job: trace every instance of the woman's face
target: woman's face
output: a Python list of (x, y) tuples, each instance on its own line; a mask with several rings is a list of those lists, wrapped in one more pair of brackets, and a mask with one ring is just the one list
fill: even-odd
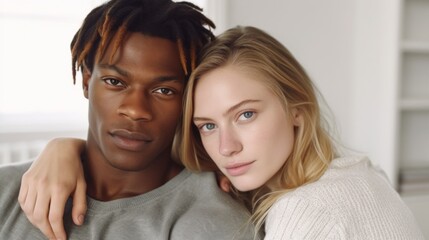
[(286, 114), (278, 97), (264, 85), (262, 81), (250, 73), (246, 73), (238, 67), (230, 65), (212, 71), (201, 77), (196, 85), (194, 97), (194, 124), (198, 127), (204, 148), (219, 168), (231, 181), (236, 188), (241, 191), (248, 191), (258, 188), (268, 181), (282, 167), (292, 151), (294, 142), (294, 124), (297, 120), (293, 119), (291, 114)]

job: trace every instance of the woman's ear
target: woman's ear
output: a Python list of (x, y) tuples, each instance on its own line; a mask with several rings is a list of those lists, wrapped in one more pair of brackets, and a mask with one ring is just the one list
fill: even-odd
[(82, 66), (82, 84), (84, 96), (88, 99), (88, 92), (89, 82), (91, 77), (91, 73), (87, 67), (86, 66)]
[(303, 123), (304, 119), (302, 115), (302, 111), (298, 108), (292, 108), (291, 111), (291, 113), (293, 124), (295, 127), (301, 126)]

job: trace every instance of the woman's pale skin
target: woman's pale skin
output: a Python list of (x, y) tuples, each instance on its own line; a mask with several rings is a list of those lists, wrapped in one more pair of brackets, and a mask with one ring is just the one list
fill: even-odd
[[(284, 164), (293, 149), (294, 139), (294, 128), (299, 125), (301, 119), (299, 113), (296, 109), (285, 110), (278, 97), (268, 88), (263, 84), (262, 77), (245, 69), (232, 65), (228, 65), (208, 72), (199, 79), (194, 93), (194, 123), (198, 128), (205, 149), (221, 171), (239, 191), (246, 191), (255, 189), (267, 183), (271, 178)], [(64, 231), (62, 216), (68, 195), (73, 194), (73, 204), (72, 215), (74, 223), (81, 226), (86, 210), (86, 187), (81, 164), (79, 160), (79, 152), (83, 151), (84, 141), (76, 139), (56, 139), (50, 142), (52, 146), (45, 149), (38, 158), (37, 163), (32, 165), (31, 170), (24, 175), (19, 198), (22, 207), (28, 217), (39, 223), (38, 227), (50, 228), (55, 232)], [(29, 189), (41, 195), (36, 202), (26, 200), (25, 194)], [(224, 178), (219, 178), (218, 182), (222, 190), (229, 191), (229, 182)], [(57, 170), (67, 168), (67, 175), (57, 175), (63, 172)], [(64, 158), (64, 152), (69, 153), (67, 159)], [(37, 205), (50, 207), (38, 208)], [(45, 159), (51, 159), (48, 163)]]
[(279, 99), (271, 90), (267, 88), (257, 75), (233, 65), (229, 65), (211, 71), (200, 78), (195, 88), (194, 103), (194, 123), (199, 130), (202, 142), (206, 151), (222, 172), (239, 191), (247, 191), (255, 189), (267, 183), (284, 164), (292, 151), (294, 142), (294, 127), (298, 125), (300, 118), (298, 112), (293, 109), (287, 113), (284, 109)]
[[(73, 222), (77, 225), (82, 225), (87, 208), (86, 201), (86, 184), (82, 164), (80, 160), (80, 153), (84, 151), (85, 145), (85, 141), (78, 139), (62, 138), (58, 138), (50, 141), (27, 172), (23, 175), (18, 199), (21, 207), (29, 219), (40, 229), (54, 233), (59, 236), (65, 236), (63, 221), (63, 217), (65, 204), (70, 195), (73, 197), (73, 203), (72, 214)], [(68, 153), (66, 158), (64, 158), (64, 153)]]

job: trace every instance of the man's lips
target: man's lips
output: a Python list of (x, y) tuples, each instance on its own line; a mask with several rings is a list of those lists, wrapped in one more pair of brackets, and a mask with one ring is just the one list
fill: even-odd
[(130, 151), (140, 151), (144, 149), (151, 141), (152, 143), (152, 138), (149, 136), (145, 134), (138, 132), (129, 131), (125, 129), (116, 129), (109, 132), (112, 137), (113, 141), (116, 146), (122, 149)]
[(227, 165), (225, 168), (228, 174), (232, 176), (238, 176), (244, 174), (249, 170), (251, 166), (255, 161), (250, 161), (248, 162), (236, 163)]

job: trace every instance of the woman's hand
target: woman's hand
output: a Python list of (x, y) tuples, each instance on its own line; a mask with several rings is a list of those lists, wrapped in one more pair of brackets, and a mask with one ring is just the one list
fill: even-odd
[(80, 225), (83, 223), (87, 207), (86, 202), (86, 184), (80, 155), (85, 150), (85, 141), (78, 139), (57, 138), (50, 141), (22, 178), (21, 186), (18, 199), (21, 207), (31, 223), (38, 228), (50, 239), (66, 239), (66, 235), (63, 223), (63, 218), (66, 202), (69, 196), (73, 196), (73, 200), (72, 217), (75, 224)]

